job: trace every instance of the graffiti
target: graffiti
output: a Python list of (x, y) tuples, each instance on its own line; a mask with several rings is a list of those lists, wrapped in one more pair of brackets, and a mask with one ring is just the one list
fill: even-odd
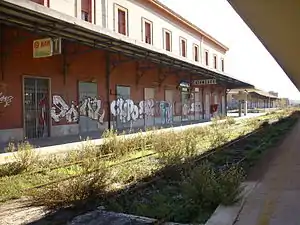
[(56, 122), (57, 122), (61, 121), (62, 118), (65, 118), (68, 123), (73, 123), (78, 121), (78, 113), (76, 109), (75, 103), (72, 100), (71, 105), (71, 106), (68, 105), (61, 96), (57, 95), (53, 95), (52, 99), (52, 103), (53, 105), (51, 108), (51, 118)]
[(138, 119), (139, 117), (139, 110), (138, 106), (134, 104), (134, 102), (130, 99), (125, 100), (121, 98), (120, 98), (116, 100), (114, 100), (111, 104), (111, 111), (112, 115), (119, 118), (121, 122), (125, 123), (130, 121), (134, 121)]
[(147, 99), (149, 100), (140, 101), (139, 106), (139, 113), (141, 118), (146, 117), (153, 117), (155, 114), (155, 100), (151, 99)]
[(160, 101), (156, 102), (155, 100), (151, 99), (140, 101), (137, 105), (130, 99), (125, 100), (121, 98), (114, 100), (111, 104), (111, 112), (113, 116), (117, 118), (123, 123), (125, 123), (135, 121), (139, 119), (143, 119), (151, 117), (155, 118), (156, 114), (161, 117), (162, 124), (171, 123), (172, 119), (172, 112), (173, 108), (171, 103), (164, 101)]
[(201, 113), (202, 111), (202, 103), (200, 102), (194, 102), (196, 103), (192, 103), (191, 106), (190, 111), (194, 113)]
[(165, 101), (160, 101), (159, 104), (160, 114), (162, 122), (162, 124), (168, 124), (172, 122), (172, 109), (173, 111), (172, 103)]
[(0, 104), (3, 104), (4, 106), (4, 108), (8, 106), (10, 106), (11, 102), (12, 104), (13, 96), (7, 96), (2, 92), (0, 92)]
[(104, 108), (101, 113), (102, 103), (102, 102), (100, 99), (87, 97), (81, 103), (79, 107), (79, 112), (80, 116), (84, 116), (96, 121), (102, 125), (104, 121), (105, 111)]
[(77, 106), (72, 100), (70, 107), (61, 96), (57, 95), (53, 95), (52, 100), (53, 105), (51, 109), (51, 117), (55, 122), (59, 122), (64, 118), (65, 118), (67, 123), (74, 123), (79, 121), (79, 116), (82, 116), (87, 117), (98, 122), (99, 124), (103, 124), (105, 114), (105, 110), (103, 109), (101, 113), (102, 106), (102, 102), (100, 99), (87, 97)]

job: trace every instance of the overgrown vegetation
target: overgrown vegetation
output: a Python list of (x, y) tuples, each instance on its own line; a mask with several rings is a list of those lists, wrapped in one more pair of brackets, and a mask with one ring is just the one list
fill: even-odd
[[(114, 132), (108, 132), (104, 134), (105, 140), (103, 145), (97, 147), (89, 140), (77, 150), (60, 157), (53, 156), (45, 158), (40, 158), (32, 151), (32, 147), (27, 143), (18, 146), (13, 149), (18, 159), (16, 162), (0, 166), (0, 198), (4, 200), (26, 196), (30, 198), (33, 204), (46, 206), (51, 209), (72, 206), (83, 206), (88, 203), (103, 204), (109, 209), (178, 222), (204, 222), (218, 204), (232, 204), (237, 201), (240, 191), (240, 184), (245, 174), (265, 150), (278, 141), (281, 135), (297, 120), (293, 118), (285, 119), (293, 112), (287, 110), (237, 122), (229, 117), (222, 121), (216, 119), (208, 126), (175, 132), (152, 132), (148, 135), (140, 134), (127, 139), (120, 137)], [(226, 143), (256, 130), (268, 120), (276, 120), (281, 119), (276, 125), (268, 126), (259, 133), (251, 136), (241, 143), (226, 148)], [(126, 189), (131, 190), (134, 185), (144, 184), (151, 183), (138, 191), (121, 191)], [(152, 178), (161, 178), (152, 182)], [(205, 156), (207, 161), (200, 160)]]

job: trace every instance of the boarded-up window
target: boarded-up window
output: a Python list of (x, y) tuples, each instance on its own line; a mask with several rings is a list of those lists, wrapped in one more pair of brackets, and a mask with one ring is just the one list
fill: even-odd
[(121, 34), (126, 35), (126, 12), (124, 10), (120, 9), (118, 9), (118, 32)]
[(91, 0), (81, 0), (81, 16), (82, 20), (84, 20), (90, 22), (91, 22)]

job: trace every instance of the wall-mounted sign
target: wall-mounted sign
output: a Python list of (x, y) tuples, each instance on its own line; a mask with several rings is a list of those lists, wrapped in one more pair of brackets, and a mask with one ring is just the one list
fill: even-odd
[(189, 88), (190, 86), (190, 84), (189, 83), (185, 81), (181, 81), (179, 84), (179, 87), (184, 88), (182, 87)]
[(205, 79), (201, 80), (193, 80), (193, 85), (210, 85), (217, 84), (216, 79)]
[(45, 38), (43, 39), (34, 40), (33, 43), (33, 58), (38, 58), (49, 57), (53, 55), (60, 54), (61, 52), (61, 39), (59, 38)]

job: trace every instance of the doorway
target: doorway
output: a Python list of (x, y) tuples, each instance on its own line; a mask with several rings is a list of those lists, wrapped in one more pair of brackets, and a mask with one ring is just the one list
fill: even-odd
[(30, 139), (40, 138), (45, 137), (50, 137), (50, 109), (49, 104), (50, 106), (49, 95), (49, 83), (50, 83), (48, 78), (44, 78), (24, 77), (23, 80), (23, 90), (24, 116), (23, 121), (24, 119), (24, 130), (25, 130), (24, 134), (25, 138)]
[(96, 112), (99, 112), (101, 108), (101, 100), (99, 103), (98, 94), (98, 88), (97, 83), (91, 82), (87, 82), (79, 81), (78, 84), (79, 103), (80, 103), (79, 111), (80, 115), (79, 124), (79, 132), (82, 134), (88, 132), (96, 131), (99, 130), (100, 125), (99, 124), (99, 114)]

